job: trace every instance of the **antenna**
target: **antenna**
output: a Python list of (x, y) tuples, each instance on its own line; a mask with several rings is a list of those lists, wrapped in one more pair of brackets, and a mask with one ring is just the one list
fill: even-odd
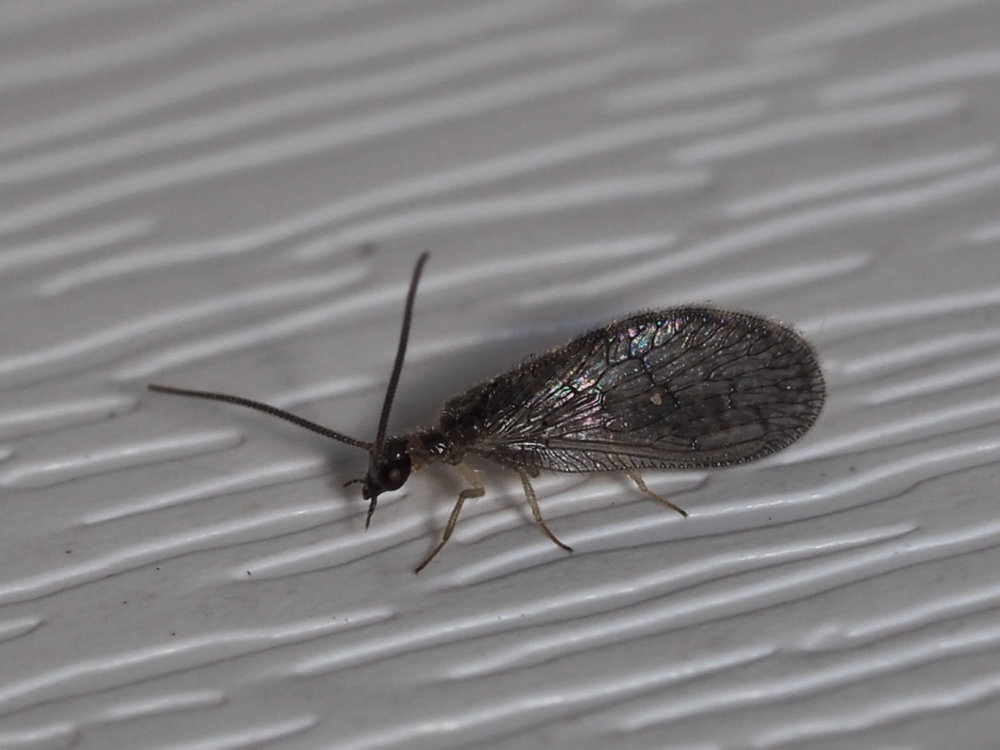
[(387, 388), (379, 421), (377, 434), (373, 450), (376, 460), (382, 457), (382, 452), (384, 445), (390, 411), (399, 380), (407, 346), (416, 292), (423, 268), (429, 257), (429, 251), (424, 250), (419, 257), (413, 272), (405, 304), (403, 322), (395, 359)]
[(418, 258), (411, 280), (405, 305), (403, 323), (394, 363), (383, 404), (375, 442), (371, 443), (351, 437), (269, 404), (243, 397), (224, 393), (185, 389), (156, 384), (148, 384), (148, 389), (155, 392), (191, 397), (233, 404), (274, 416), (331, 439), (369, 451), (377, 459), (381, 459), (391, 407), (398, 384), (408, 342), (416, 291), (424, 265), (429, 257), (429, 252), (424, 250)]
[(338, 432), (294, 414), (265, 403), (238, 396), (214, 392), (184, 389), (155, 384), (148, 384), (148, 389), (152, 391), (229, 403), (252, 409), (277, 417), (301, 427), (337, 441), (371, 451), (373, 445)]

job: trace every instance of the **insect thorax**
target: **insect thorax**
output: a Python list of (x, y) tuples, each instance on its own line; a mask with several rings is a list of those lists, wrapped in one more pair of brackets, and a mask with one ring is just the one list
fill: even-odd
[(449, 402), (443, 410), (437, 427), (419, 429), (407, 436), (410, 456), (419, 464), (441, 462), (456, 465), (462, 462), (471, 447), (480, 439), (483, 430), (482, 421), (474, 409), (454, 409)]
[(456, 465), (461, 462), (465, 455), (465, 449), (448, 435), (439, 429), (419, 429), (407, 435), (408, 453), (417, 468), (431, 463), (440, 462)]

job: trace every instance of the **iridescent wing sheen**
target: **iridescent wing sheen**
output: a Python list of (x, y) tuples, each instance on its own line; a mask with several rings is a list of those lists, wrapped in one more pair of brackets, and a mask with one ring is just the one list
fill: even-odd
[(824, 380), (812, 349), (801, 336), (780, 324), (749, 314), (687, 306), (640, 313), (584, 335), (496, 377), (449, 401), (444, 408), (441, 425), (461, 426), (469, 437), (467, 451), (508, 466), (571, 472), (651, 468), (691, 468), (723, 466), (756, 460), (783, 448), (804, 434), (817, 418), (825, 398)]

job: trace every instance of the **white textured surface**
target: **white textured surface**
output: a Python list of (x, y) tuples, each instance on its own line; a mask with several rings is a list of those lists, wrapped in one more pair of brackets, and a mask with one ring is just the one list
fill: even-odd
[[(1000, 411), (1000, 157), (1000, 2), (961, 0), (496, 1), (8, 0), (0, 15), (0, 748), (28, 749), (391, 748), (995, 748), (1000, 732), (1000, 525), (997, 493)], [(529, 522), (516, 478), (490, 471), (488, 497), (469, 506), (453, 541), (419, 578), (411, 570), (434, 542), (460, 484), (444, 470), (423, 472), (383, 502), (368, 534), (358, 490), (340, 485), (364, 471), (365, 455), (247, 412), (143, 392), (147, 380), (226, 390), (276, 402), (363, 439), (373, 434), (411, 264), (423, 247), (432, 249), (394, 419), (397, 429), (432, 420), (440, 401), (525, 355), (634, 308), (709, 301), (794, 322), (823, 357), (831, 397), (816, 429), (792, 449), (761, 464), (710, 474), (649, 472), (646, 480), (692, 513), (686, 522), (648, 501), (618, 477), (548, 476), (536, 483), (549, 524), (578, 552), (561, 553)]]

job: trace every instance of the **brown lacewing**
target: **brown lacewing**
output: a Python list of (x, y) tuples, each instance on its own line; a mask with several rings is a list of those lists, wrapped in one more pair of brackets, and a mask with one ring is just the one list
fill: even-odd
[(465, 500), (484, 495), (484, 487), (463, 460), (474, 455), (518, 472), (533, 518), (549, 539), (564, 550), (571, 551), (545, 524), (530, 480), (543, 469), (560, 472), (622, 471), (629, 476), (641, 492), (686, 517), (688, 513), (648, 489), (638, 469), (690, 469), (724, 467), (756, 460), (781, 450), (802, 436), (817, 419), (825, 398), (824, 380), (813, 350), (799, 334), (779, 324), (751, 314), (700, 307), (679, 307), (641, 312), (579, 336), (564, 345), (534, 357), (444, 403), (437, 426), (387, 438), (387, 425), (406, 350), (416, 291), (428, 253), (422, 253), (415, 266), (406, 299), (401, 333), (374, 442), (361, 441), (265, 403), (233, 395), (149, 384), (150, 390), (231, 403), (270, 414), (332, 439), (369, 451), (367, 475), (346, 484), (361, 483), (363, 498), (369, 501), (366, 523), (369, 527), (380, 494), (400, 489), (412, 471), (438, 461), (454, 466), (470, 486), (460, 491), (439, 542), (415, 570), (419, 572), (439, 553), (451, 536)]

